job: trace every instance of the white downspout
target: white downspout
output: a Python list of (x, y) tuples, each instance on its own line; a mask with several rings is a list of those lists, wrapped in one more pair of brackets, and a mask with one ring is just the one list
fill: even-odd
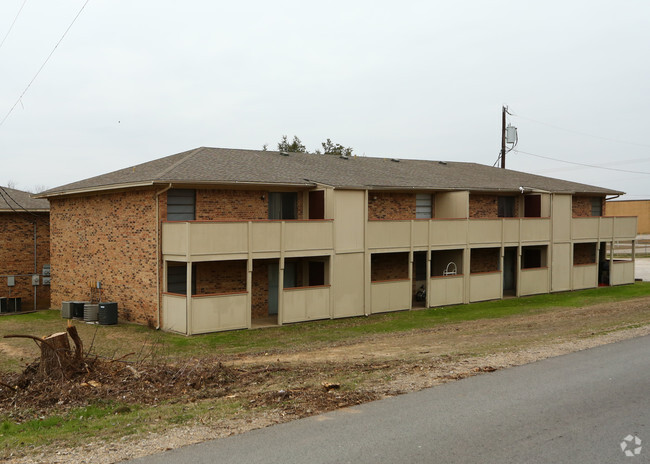
[(160, 266), (161, 262), (160, 255), (160, 229), (159, 206), (159, 196), (163, 193), (172, 188), (172, 183), (168, 183), (170, 184), (162, 190), (156, 193), (156, 256), (157, 260), (156, 273), (157, 302), (157, 319), (156, 330), (160, 330), (161, 312), (161, 307), (160, 302), (161, 298), (160, 291)]

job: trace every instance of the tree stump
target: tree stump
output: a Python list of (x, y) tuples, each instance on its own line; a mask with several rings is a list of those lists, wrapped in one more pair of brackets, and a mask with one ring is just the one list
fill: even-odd
[(39, 368), (40, 372), (50, 376), (55, 373), (64, 373), (65, 368), (69, 365), (71, 354), (70, 343), (66, 332), (58, 332), (42, 339), (44, 343), (40, 343), (41, 355), (41, 360)]

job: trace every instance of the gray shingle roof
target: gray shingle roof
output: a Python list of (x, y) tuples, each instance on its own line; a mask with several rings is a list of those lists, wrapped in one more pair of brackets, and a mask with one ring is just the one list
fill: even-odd
[(41, 198), (90, 190), (100, 190), (141, 185), (176, 183), (197, 184), (224, 184), (247, 183), (289, 185), (313, 185), (318, 183), (340, 188), (399, 189), (497, 191), (519, 191), (519, 186), (558, 193), (619, 194), (623, 192), (510, 170), (506, 170), (473, 163), (401, 159), (397, 162), (391, 159), (368, 157), (352, 157), (346, 160), (336, 156), (301, 153), (291, 153), (286, 156), (274, 151), (212, 148), (202, 147), (120, 170), (51, 189), (40, 194)]
[(25, 209), (29, 211), (49, 211), (49, 200), (32, 198), (30, 193), (6, 187), (0, 187), (0, 212), (7, 212), (12, 211), (25, 212)]

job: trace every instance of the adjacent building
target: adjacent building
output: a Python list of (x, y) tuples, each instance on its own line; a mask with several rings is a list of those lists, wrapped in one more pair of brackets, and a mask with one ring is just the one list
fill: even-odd
[(634, 282), (634, 260), (617, 261), (608, 251), (615, 241), (635, 242), (636, 217), (606, 217), (605, 197), (623, 193), (618, 191), (470, 163), (305, 154), (203, 147), (42, 192), (39, 197), (50, 201), (51, 220), (52, 302), (55, 307), (67, 300), (88, 300), (93, 288), (101, 287), (103, 301), (117, 301), (121, 318), (180, 333), (189, 334), (406, 310), (419, 306), (438, 306)]
[(26, 192), (0, 186), (0, 300), (2, 312), (11, 312), (16, 310), (45, 309), (50, 307), (49, 263), (50, 259), (49, 202), (43, 199), (34, 199)]

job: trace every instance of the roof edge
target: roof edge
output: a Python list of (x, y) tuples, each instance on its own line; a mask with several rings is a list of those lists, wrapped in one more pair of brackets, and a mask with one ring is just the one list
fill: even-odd
[(33, 195), (33, 198), (44, 199), (55, 197), (87, 193), (96, 193), (109, 190), (115, 190), (127, 188), (142, 187), (152, 186), (156, 183), (152, 181), (145, 181), (147, 182), (127, 183), (99, 186), (95, 187), (56, 191), (45, 194), (39, 194)]

